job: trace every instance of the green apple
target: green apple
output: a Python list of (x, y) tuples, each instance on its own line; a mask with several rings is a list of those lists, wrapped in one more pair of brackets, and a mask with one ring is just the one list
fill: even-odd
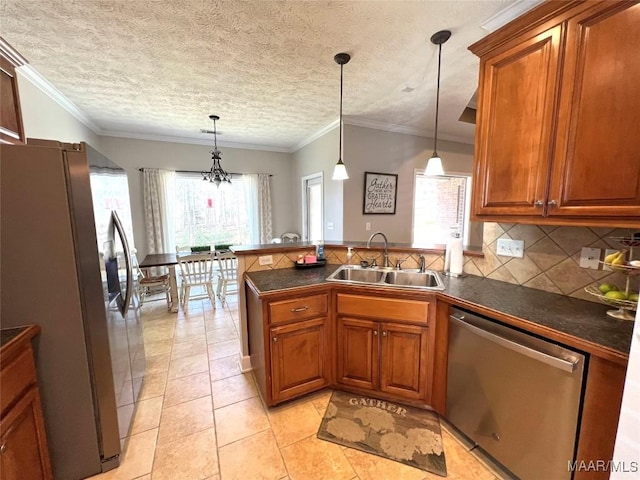
[(607, 292), (614, 291), (618, 291), (619, 289), (616, 285), (608, 283), (604, 283), (600, 285), (599, 285), (598, 289), (602, 294), (606, 294)]
[(628, 300), (636, 302), (638, 302), (639, 298), (639, 294), (637, 293), (632, 293), (628, 295)]
[(612, 291), (614, 290), (607, 292), (604, 296), (611, 299), (624, 300), (628, 299), (625, 293), (620, 291)]

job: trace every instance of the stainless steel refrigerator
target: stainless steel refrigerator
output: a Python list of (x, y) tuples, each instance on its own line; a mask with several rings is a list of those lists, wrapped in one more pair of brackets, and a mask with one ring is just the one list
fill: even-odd
[(30, 141), (28, 145), (0, 145), (0, 327), (10, 327), (33, 323), (40, 325), (42, 330), (36, 344), (36, 362), (54, 478), (66, 480), (81, 479), (116, 467), (119, 463), (122, 439), (128, 436), (137, 396), (144, 378), (145, 360), (139, 309), (130, 308), (133, 283), (127, 239), (115, 213), (109, 226), (108, 241), (102, 246), (98, 246), (93, 210), (88, 157), (97, 153), (85, 144), (65, 144), (47, 141)]

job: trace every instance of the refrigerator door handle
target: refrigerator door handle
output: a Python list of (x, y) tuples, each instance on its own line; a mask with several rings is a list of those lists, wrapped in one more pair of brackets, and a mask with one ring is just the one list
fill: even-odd
[(112, 220), (116, 231), (122, 243), (125, 263), (126, 277), (126, 285), (124, 295), (123, 304), (121, 310), (123, 317), (125, 317), (128, 311), (130, 305), (133, 292), (133, 272), (131, 258), (131, 253), (123, 226), (116, 211), (112, 210)]
[(541, 362), (569, 373), (573, 373), (579, 360), (572, 362), (526, 346), (470, 324), (464, 320), (464, 316), (458, 317), (451, 314), (450, 319), (458, 323), (460, 326), (469, 330), (475, 334), (497, 344), (533, 359)]

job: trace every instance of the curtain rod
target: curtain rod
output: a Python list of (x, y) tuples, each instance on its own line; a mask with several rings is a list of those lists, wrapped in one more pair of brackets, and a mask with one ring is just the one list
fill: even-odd
[[(175, 170), (175, 173), (185, 173), (202, 174), (202, 171), (179, 170)], [(229, 172), (227, 172), (228, 174), (233, 176), (244, 175), (243, 173)], [(142, 167), (138, 169), (140, 172), (144, 172), (145, 169), (146, 168)], [(272, 178), (273, 174), (267, 174)]]

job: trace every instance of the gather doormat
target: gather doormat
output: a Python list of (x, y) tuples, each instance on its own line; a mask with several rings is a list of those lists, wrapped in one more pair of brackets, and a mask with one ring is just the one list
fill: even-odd
[(378, 399), (340, 391), (334, 391), (317, 434), (318, 438), (390, 459), (429, 472), (447, 477), (445, 457), (442, 445), (440, 422), (437, 412), (421, 409)]

